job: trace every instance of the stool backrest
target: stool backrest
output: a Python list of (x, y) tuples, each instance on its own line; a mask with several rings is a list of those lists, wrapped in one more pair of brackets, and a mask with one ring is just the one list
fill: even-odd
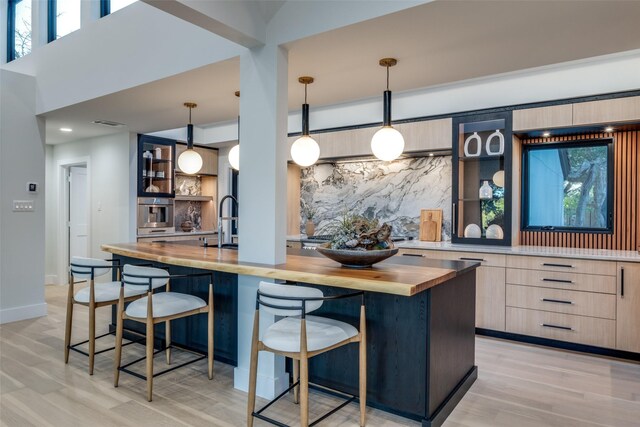
[[(308, 287), (278, 284), (265, 282), (260, 282), (258, 300), (261, 305), (261, 309), (268, 313), (279, 316), (300, 316), (302, 312), (302, 300), (294, 298), (323, 298), (323, 293), (318, 289)], [(307, 301), (305, 304), (305, 314), (319, 309), (322, 305), (323, 301)]]
[(122, 280), (127, 287), (136, 288), (142, 288), (149, 289), (149, 283), (150, 281), (153, 289), (161, 287), (166, 285), (170, 276), (169, 272), (161, 268), (138, 266), (127, 264), (123, 266), (122, 276)]
[(91, 279), (91, 273), (93, 268), (93, 278), (104, 275), (110, 272), (112, 266), (111, 262), (100, 259), (72, 256), (70, 264), (70, 272), (73, 277), (79, 279)]

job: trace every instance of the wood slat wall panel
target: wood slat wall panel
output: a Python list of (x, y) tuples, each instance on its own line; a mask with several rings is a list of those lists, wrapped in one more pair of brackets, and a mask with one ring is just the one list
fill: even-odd
[[(538, 232), (520, 231), (520, 245), (544, 246), (623, 250), (640, 250), (640, 173), (639, 160), (640, 150), (638, 146), (640, 131), (620, 131), (611, 133), (599, 133), (556, 137), (554, 141), (568, 141), (609, 137), (614, 136), (614, 230), (613, 234)], [(548, 140), (542, 138), (524, 139), (521, 144), (533, 144), (542, 143)]]

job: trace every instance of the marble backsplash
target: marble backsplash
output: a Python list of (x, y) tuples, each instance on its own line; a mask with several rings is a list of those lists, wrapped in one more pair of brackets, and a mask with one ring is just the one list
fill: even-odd
[[(452, 165), (450, 156), (400, 159), (392, 162), (374, 161), (365, 161), (315, 165), (301, 170), (301, 207), (308, 205), (316, 211), (313, 221), (316, 226), (316, 234), (327, 234), (331, 221), (346, 212), (359, 214), (369, 218), (376, 218), (381, 222), (389, 222), (393, 227), (393, 235), (418, 237), (420, 209), (443, 209), (443, 217), (442, 236), (443, 240), (450, 240), (451, 232), (451, 187)], [(303, 234), (306, 218), (301, 217), (301, 231)]]

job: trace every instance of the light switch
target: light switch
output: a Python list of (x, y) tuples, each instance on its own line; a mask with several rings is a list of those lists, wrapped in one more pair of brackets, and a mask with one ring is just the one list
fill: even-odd
[(34, 211), (34, 207), (35, 205), (34, 200), (14, 200), (13, 203), (13, 211), (16, 212), (32, 212)]

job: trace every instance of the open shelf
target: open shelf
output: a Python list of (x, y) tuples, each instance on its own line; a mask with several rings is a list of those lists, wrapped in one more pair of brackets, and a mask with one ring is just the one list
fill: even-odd
[(189, 196), (181, 195), (176, 195), (175, 198), (176, 201), (212, 201), (213, 197), (212, 196), (200, 195), (193, 195)]

